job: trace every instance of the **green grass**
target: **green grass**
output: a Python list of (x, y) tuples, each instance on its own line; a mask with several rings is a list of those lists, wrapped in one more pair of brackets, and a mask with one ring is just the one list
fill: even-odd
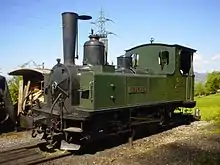
[(209, 120), (214, 120), (218, 122), (220, 122), (220, 94), (214, 94), (212, 95), (200, 97), (196, 97), (195, 99), (197, 103), (196, 107), (197, 107), (201, 110), (202, 120), (211, 121)]

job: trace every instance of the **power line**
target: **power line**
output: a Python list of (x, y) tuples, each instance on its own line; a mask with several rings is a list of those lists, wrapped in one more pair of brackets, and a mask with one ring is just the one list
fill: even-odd
[(22, 68), (23, 68), (28, 66), (30, 69), (31, 65), (30, 66), (31, 62), (35, 68), (40, 69), (44, 69), (44, 63), (40, 64), (38, 64), (34, 61), (33, 60), (29, 60), (29, 61), (19, 66)]

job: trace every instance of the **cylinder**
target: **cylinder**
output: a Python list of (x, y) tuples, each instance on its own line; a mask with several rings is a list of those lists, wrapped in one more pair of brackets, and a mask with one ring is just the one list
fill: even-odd
[(125, 55), (117, 57), (117, 64), (118, 68), (130, 69), (131, 66), (132, 68), (132, 58), (130, 56), (126, 56)]
[(78, 23), (78, 14), (71, 12), (64, 12), (66, 13), (62, 13), (62, 17), (63, 31), (63, 48), (64, 64), (68, 64), (71, 65), (75, 64), (75, 58), (76, 42)]
[[(13, 106), (13, 105), (9, 89), (6, 78), (2, 76), (0, 76), (0, 95), (1, 99), (0, 100), (4, 102), (4, 109), (3, 107), (4, 112), (9, 115), (10, 119), (13, 123), (15, 126), (16, 122), (16, 115), (15, 111), (16, 112)], [(0, 112), (0, 116), (3, 115), (1, 111)], [(2, 108), (0, 108), (1, 109), (2, 111)]]
[(99, 41), (99, 36), (97, 35), (91, 35), (89, 36), (90, 40), (86, 42), (85, 42), (84, 46), (84, 50), (83, 65), (89, 65), (87, 64), (94, 65), (104, 65), (105, 63), (104, 52), (105, 54), (105, 48), (103, 42)]

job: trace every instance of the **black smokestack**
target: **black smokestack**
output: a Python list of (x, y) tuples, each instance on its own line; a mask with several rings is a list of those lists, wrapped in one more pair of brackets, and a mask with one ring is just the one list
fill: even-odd
[(64, 63), (67, 64), (75, 64), (75, 58), (76, 40), (78, 24), (78, 14), (69, 12), (64, 12), (66, 13), (62, 13), (62, 17), (63, 31), (63, 49)]
[(76, 43), (78, 28), (78, 19), (84, 20), (88, 20), (92, 18), (92, 17), (84, 15), (80, 16), (76, 13), (72, 12), (66, 12), (62, 13), (63, 34), (63, 48), (64, 64), (68, 64), (72, 65), (75, 64), (75, 57)]

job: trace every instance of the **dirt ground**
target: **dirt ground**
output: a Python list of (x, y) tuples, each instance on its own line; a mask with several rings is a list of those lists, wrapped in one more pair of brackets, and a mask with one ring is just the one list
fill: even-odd
[(105, 147), (93, 153), (81, 155), (75, 155), (63, 158), (58, 160), (45, 163), (46, 164), (58, 164), (91, 165), (106, 165), (110, 164), (115, 165), (220, 165), (220, 134), (215, 131), (218, 126), (211, 122), (200, 121), (192, 123), (189, 125), (180, 126), (166, 131), (135, 140), (132, 147), (125, 143), (116, 145), (109, 148), (108, 144), (112, 143), (115, 140), (107, 141), (103, 142)]

